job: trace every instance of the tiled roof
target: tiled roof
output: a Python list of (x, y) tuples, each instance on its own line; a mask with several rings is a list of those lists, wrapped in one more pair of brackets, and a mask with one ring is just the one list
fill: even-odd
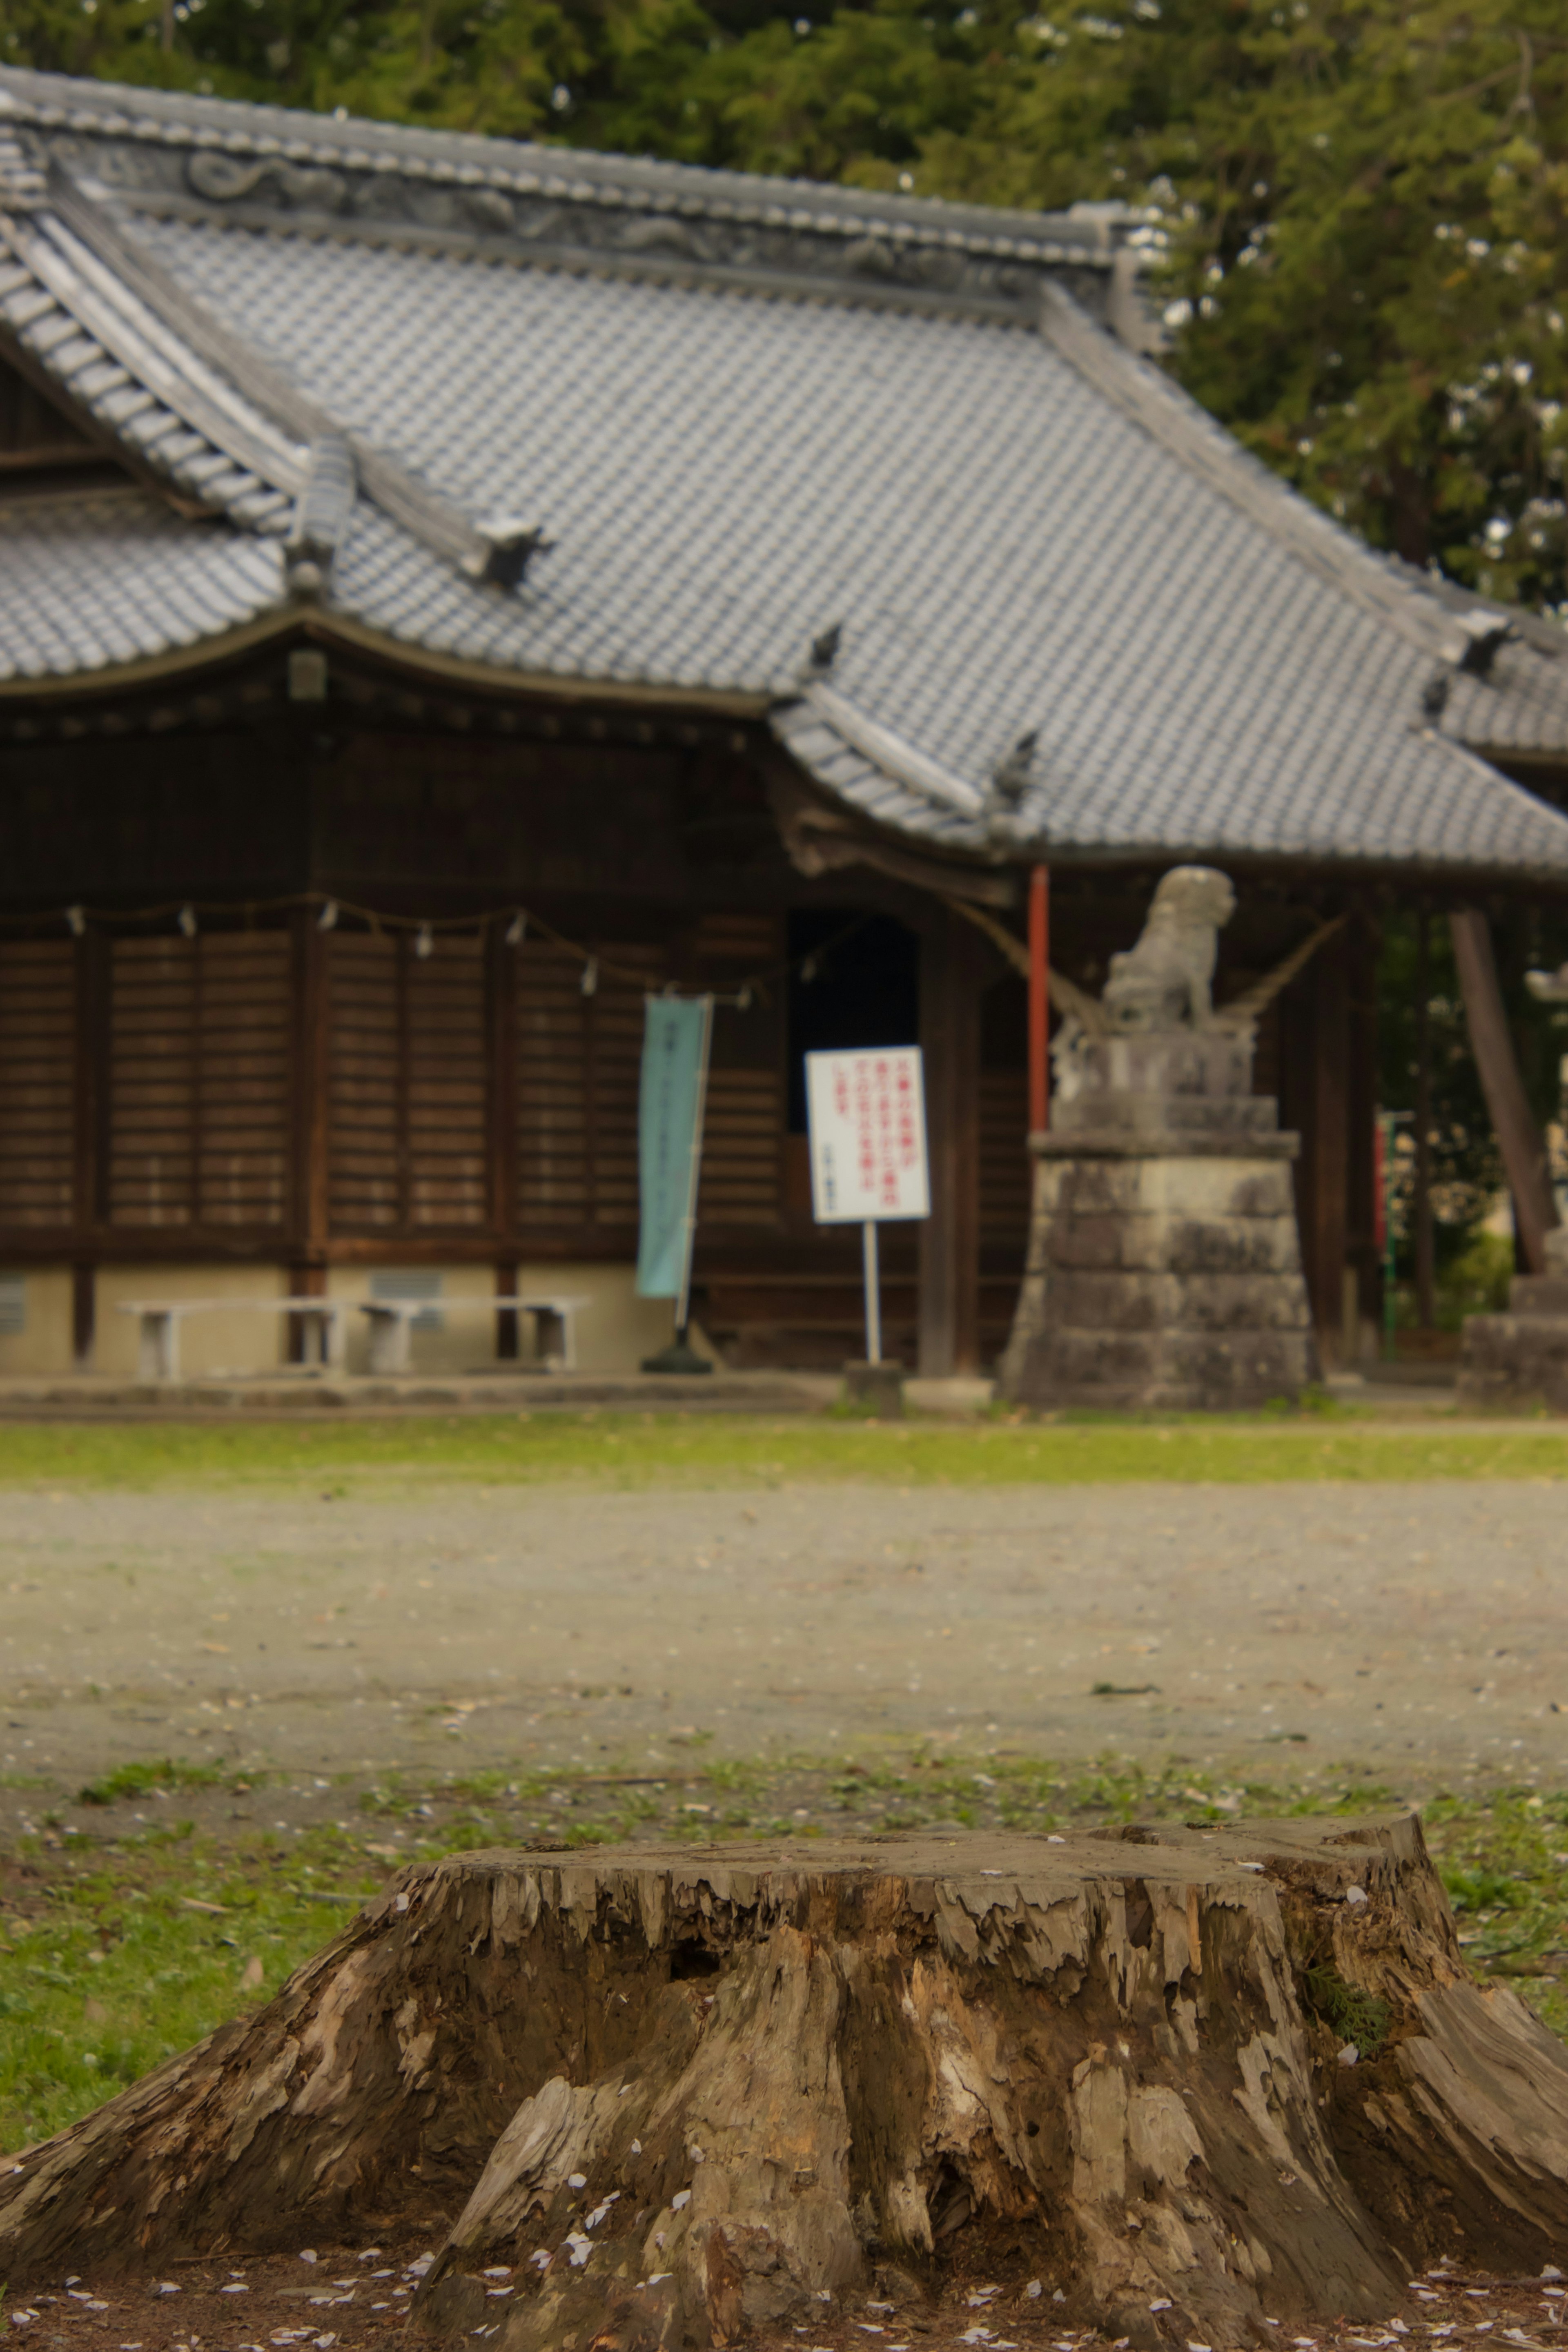
[(128, 488), (0, 500), (0, 678), (36, 681), (147, 660), (188, 647), (258, 618), (279, 604), (283, 589), (283, 556), (277, 540), (190, 522), (153, 493)]
[[(887, 828), (984, 858), (1194, 855), (1568, 873), (1568, 822), (1464, 748), (1568, 754), (1568, 640), (1551, 625), (1507, 616), (1373, 554), (1284, 488), (1090, 312), (1138, 333), (1122, 229), (1108, 220), (1005, 215), (0, 73), (0, 317), (32, 364), (214, 519), (192, 522), (136, 505), (150, 550), (140, 635), (98, 612), (92, 544), (104, 532), (104, 597), (124, 572), (128, 508), (55, 508), (64, 591), (47, 651), (0, 587), (0, 677), (83, 671), (166, 646), (216, 634), (292, 594), (410, 650), (577, 685), (748, 697), (824, 791)], [(802, 690), (807, 646), (841, 623), (837, 658)]]

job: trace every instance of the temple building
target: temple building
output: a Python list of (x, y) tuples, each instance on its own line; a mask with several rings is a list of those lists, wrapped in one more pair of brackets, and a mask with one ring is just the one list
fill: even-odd
[[(1030, 872), (1048, 868), (1052, 963), (1096, 987), (1173, 862), (1220, 866), (1237, 891), (1215, 993), (1240, 992), (1331, 916), (1347, 916), (1265, 1017), (1254, 1079), (1302, 1139), (1296, 1177), (1304, 1268), (1324, 1359), (1343, 1362), (1376, 1305), (1373, 1133), (1378, 921), (1390, 905), (1506, 908), (1568, 887), (1568, 636), (1371, 552), (1266, 471), (1176, 389), (1154, 359), (1137, 221), (1110, 208), (1028, 215), (800, 184), (0, 70), (0, 1373), (132, 1367), (138, 1299), (232, 1300), (189, 1327), (185, 1368), (254, 1370), (304, 1344), (300, 1317), (253, 1311), (280, 1297), (462, 1299), (570, 1294), (582, 1366), (627, 1370), (668, 1334), (668, 1307), (635, 1298), (637, 1065), (647, 991), (716, 992), (693, 1303), (701, 1339), (733, 1366), (832, 1366), (858, 1346), (858, 1240), (811, 1219), (800, 1056), (814, 1045), (921, 1042), (926, 1054), (933, 1213), (886, 1242), (888, 1342), (931, 1374), (989, 1365), (1005, 1339), (1022, 1270), (1028, 1202), (1026, 991), (1003, 934), (1022, 938)], [(428, 1337), (463, 1360), (517, 1344), (513, 1315)]]

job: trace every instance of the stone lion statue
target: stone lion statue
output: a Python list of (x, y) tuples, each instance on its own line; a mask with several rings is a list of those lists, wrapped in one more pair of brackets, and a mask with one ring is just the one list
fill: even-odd
[(1227, 877), (1215, 869), (1187, 865), (1167, 871), (1157, 887), (1142, 935), (1132, 950), (1113, 955), (1101, 1002), (1112, 1031), (1163, 1031), (1185, 1026), (1205, 1031), (1215, 1026), (1211, 992), (1217, 955), (1217, 933), (1235, 911), (1236, 897)]

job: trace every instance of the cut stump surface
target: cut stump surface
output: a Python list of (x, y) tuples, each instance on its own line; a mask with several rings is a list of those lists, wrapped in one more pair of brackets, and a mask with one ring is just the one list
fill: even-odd
[[(0, 2189), (0, 2272), (17, 2283), (70, 2269), (141, 2268), (185, 2253), (268, 2250), (444, 2208), (455, 2220), (413, 2303), (412, 2330), (508, 2352), (651, 2352), (810, 2323), (850, 2296), (918, 2305), (956, 2262), (1039, 2279), (1068, 2323), (1152, 2345), (1279, 2342), (1270, 2320), (1386, 2317), (1413, 2266), (1445, 2256), (1499, 2268), (1544, 2263), (1568, 2244), (1568, 2056), (1512, 1991), (1470, 1979), (1415, 1819), (1112, 1830), (1070, 1839), (928, 1834), (795, 1845), (473, 1853), (408, 1869), (253, 2018), (226, 2027), (34, 2153)], [(486, 2269), (518, 2265), (509, 2298), (486, 2294)]]

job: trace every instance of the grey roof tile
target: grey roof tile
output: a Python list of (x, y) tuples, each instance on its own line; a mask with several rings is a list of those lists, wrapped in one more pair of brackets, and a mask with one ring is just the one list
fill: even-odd
[[(1276, 482), (1171, 384), (1041, 281), (1029, 320), (784, 296), (771, 259), (746, 289), (566, 268), (495, 266), (493, 254), (367, 240), (358, 215), (329, 236), (286, 208), (224, 212), (238, 165), (202, 165), (209, 195), (148, 205), (122, 178), (112, 237), (80, 197), (62, 228), (38, 196), (11, 241), (28, 270), (0, 269), (0, 318), (96, 416), (247, 530), (286, 532), (321, 422), (353, 450), (362, 488), (331, 559), (327, 607), (409, 646), (517, 671), (670, 692), (721, 688), (775, 703), (778, 735), (823, 785), (881, 824), (983, 855), (1016, 856), (1028, 837), (1058, 855), (1268, 854), (1568, 872), (1568, 822), (1473, 758), (1459, 741), (1568, 753), (1568, 638), (1528, 621), (1482, 678), (1455, 667), (1472, 599), (1373, 555)], [(123, 92), (0, 73), (0, 93), (70, 130), (55, 152), (86, 184), (115, 138), (180, 156), (244, 157), (249, 204), (281, 152), (329, 178), (362, 167), (416, 184), (538, 190), (562, 203), (703, 219), (800, 217), (819, 241), (863, 226), (991, 255), (1012, 236), (1045, 248), (1058, 226), (710, 175)], [(226, 627), (280, 593), (281, 555), (221, 526), (182, 524), (145, 508), (137, 525), (60, 510), (61, 569), (47, 620), (0, 600), (0, 654), (19, 676), (89, 665)], [(473, 577), (482, 517), (500, 510), (538, 518), (553, 542), (510, 593)], [(991, 772), (1026, 730), (1038, 736), (1033, 786), (1005, 823), (985, 804)], [(792, 700), (807, 644), (832, 621), (845, 625), (841, 653), (817, 708)], [(149, 609), (132, 628), (120, 593), (137, 545)], [(1451, 686), (1440, 732), (1422, 723), (1421, 691), (1439, 669)]]
[(277, 543), (219, 525), (194, 524), (177, 516), (154, 494), (128, 488), (124, 491), (71, 493), (0, 502), (0, 680), (42, 679), (136, 662), (201, 643), (261, 616), (281, 601), (282, 558)]

